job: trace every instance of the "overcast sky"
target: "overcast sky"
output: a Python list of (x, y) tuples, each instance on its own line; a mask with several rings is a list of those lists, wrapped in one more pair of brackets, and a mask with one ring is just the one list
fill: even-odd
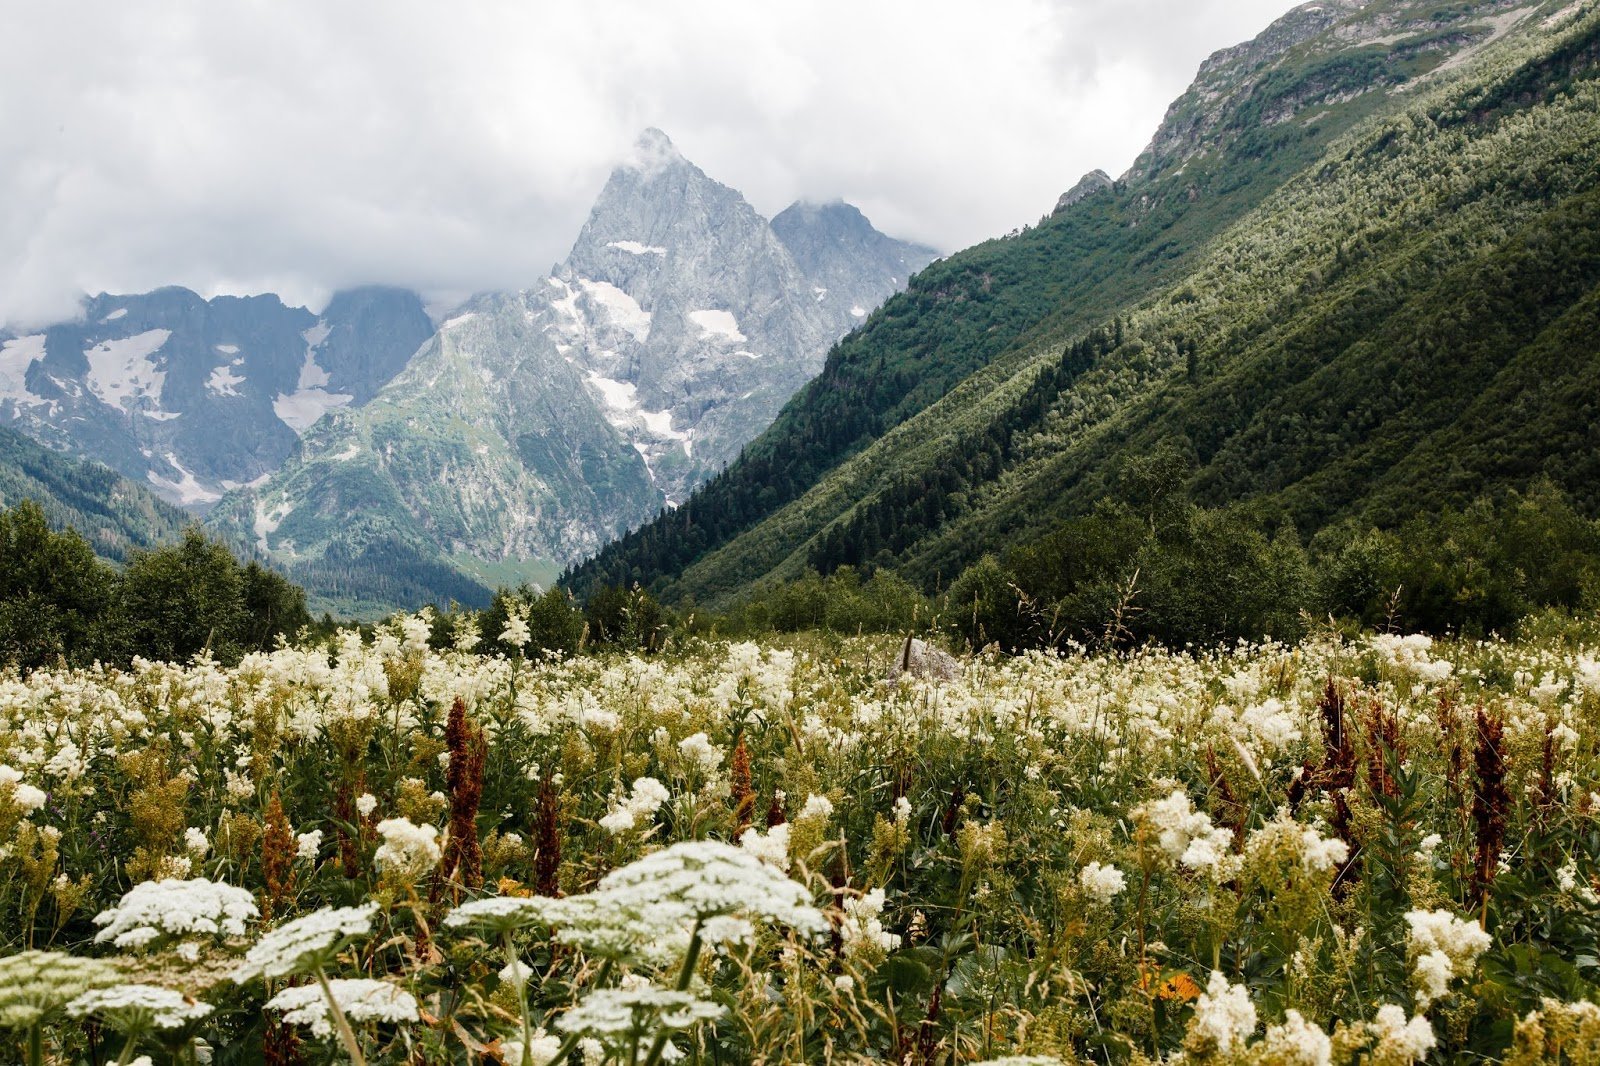
[(844, 198), (860, 206), (880, 229), (950, 251), (1036, 220), (1086, 170), (1125, 170), (1206, 54), (1250, 37), (1293, 5), (1285, 0), (992, 0), (649, 2), (506, 0), (164, 0), (28, 3), (6, 3), (7, 59), (0, 67), (0, 321), (28, 323), (72, 316), (79, 293), (187, 285), (205, 294), (274, 291), (317, 308), (335, 288), (366, 283), (404, 284), (442, 300), (479, 289), (525, 287), (565, 254), (606, 175), (644, 126), (659, 126), (709, 175), (740, 190), (769, 218), (796, 198)]

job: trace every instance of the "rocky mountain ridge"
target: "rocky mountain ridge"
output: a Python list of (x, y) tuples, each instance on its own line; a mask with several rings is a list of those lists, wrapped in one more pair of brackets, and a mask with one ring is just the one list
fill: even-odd
[(319, 316), (271, 295), (206, 298), (174, 286), (139, 295), (101, 295), (85, 300), (80, 318), (33, 332), (0, 334), (0, 421), (55, 450), (102, 463), (177, 504), (202, 512), (225, 493), (273, 472), (296, 449), (300, 435), (328, 410), (368, 401), (401, 367), (433, 329), (417, 294), (395, 289), (367, 288), (338, 293)]
[(682, 156), (663, 132), (649, 129), (609, 178), (564, 263), (523, 292), (484, 295), (455, 312), (369, 404), (333, 412), (308, 432), (296, 454), (274, 475), (225, 499), (210, 518), (216, 528), (248, 540), (312, 584), (326, 582), (357, 603), (364, 574), (400, 559), (433, 559), (485, 587), (522, 579), (543, 579), (674, 504), (736, 457), (799, 387), (816, 374), (829, 347), (931, 258), (932, 250), (883, 237), (849, 205), (794, 205), (769, 224), (737, 191), (716, 182)]

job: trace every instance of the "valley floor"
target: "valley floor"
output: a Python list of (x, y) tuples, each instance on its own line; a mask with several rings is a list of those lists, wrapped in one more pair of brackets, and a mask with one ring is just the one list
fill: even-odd
[(173, 1061), (211, 1061), (547, 1062), (580, 1052), (584, 1063), (974, 1061), (1313, 1063), (1442, 1061), (1589, 1062), (1600, 1043), (1600, 906), (1594, 873), (1600, 858), (1600, 645), (1565, 634), (1507, 642), (1451, 642), (1387, 635), (1233, 647), (1209, 653), (1051, 654), (960, 659), (955, 679), (886, 677), (898, 642), (803, 635), (784, 643), (693, 643), (653, 657), (585, 656), (551, 664), (430, 648), (426, 620), (398, 617), (367, 641), (351, 630), (319, 645), (248, 655), (236, 668), (139, 662), (133, 671), (38, 672), (0, 687), (0, 1057), (38, 1062)]

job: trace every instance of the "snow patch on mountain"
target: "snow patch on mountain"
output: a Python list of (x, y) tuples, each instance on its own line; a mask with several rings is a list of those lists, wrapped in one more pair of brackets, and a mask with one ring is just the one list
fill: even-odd
[(174, 497), (184, 506), (213, 503), (221, 498), (221, 493), (205, 486), (193, 473), (185, 467), (173, 453), (167, 452), (163, 457), (169, 465), (179, 476), (175, 479), (162, 477), (153, 470), (147, 472), (146, 477), (151, 484)]
[(26, 374), (33, 363), (45, 357), (45, 335), (39, 334), (10, 339), (0, 346), (0, 400), (13, 400), (20, 404), (35, 405), (45, 402), (28, 391), (26, 387)]
[(735, 316), (727, 310), (708, 309), (690, 311), (687, 316), (701, 331), (701, 337), (716, 337), (733, 342), (745, 342), (748, 338), (740, 330)]
[(155, 329), (125, 338), (105, 341), (83, 352), (90, 368), (86, 381), (91, 392), (109, 406), (126, 411), (140, 399), (150, 399), (158, 411), (160, 398), (166, 375), (151, 357), (158, 352), (171, 336), (171, 330)]
[(606, 247), (615, 248), (633, 255), (657, 255), (664, 256), (667, 250), (665, 247), (648, 245), (632, 240), (609, 241)]
[(579, 283), (586, 295), (604, 309), (610, 322), (628, 333), (637, 341), (643, 342), (648, 337), (652, 321), (652, 314), (644, 310), (634, 298), (618, 287), (608, 282), (580, 278)]
[(328, 327), (320, 325), (304, 333), (308, 345), (299, 374), (296, 391), (292, 393), (279, 393), (272, 404), (278, 418), (297, 433), (302, 435), (328, 411), (350, 404), (354, 398), (353, 394), (328, 391), (325, 387), (331, 380), (331, 375), (316, 362), (315, 349), (327, 335)]
[(240, 396), (237, 386), (245, 383), (247, 379), (234, 373), (233, 368), (239, 361), (230, 364), (214, 368), (207, 380), (206, 385), (207, 389), (215, 395), (222, 396)]

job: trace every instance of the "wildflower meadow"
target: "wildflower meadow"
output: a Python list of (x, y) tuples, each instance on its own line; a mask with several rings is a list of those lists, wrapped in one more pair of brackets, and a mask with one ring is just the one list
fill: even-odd
[(585, 1063), (1227, 1063), (1600, 1062), (1600, 905), (1594, 871), (1600, 858), (1600, 649), (1568, 636), (1480, 642), (1333, 634), (1198, 653), (1057, 651), (918, 660), (894, 638), (796, 636), (779, 645), (687, 639), (654, 655), (491, 655), (440, 646), (427, 616), (400, 616), (377, 628), (247, 655), (237, 664), (135, 662), (131, 669), (41, 669), (0, 683), (0, 1061), (31, 1063)]

